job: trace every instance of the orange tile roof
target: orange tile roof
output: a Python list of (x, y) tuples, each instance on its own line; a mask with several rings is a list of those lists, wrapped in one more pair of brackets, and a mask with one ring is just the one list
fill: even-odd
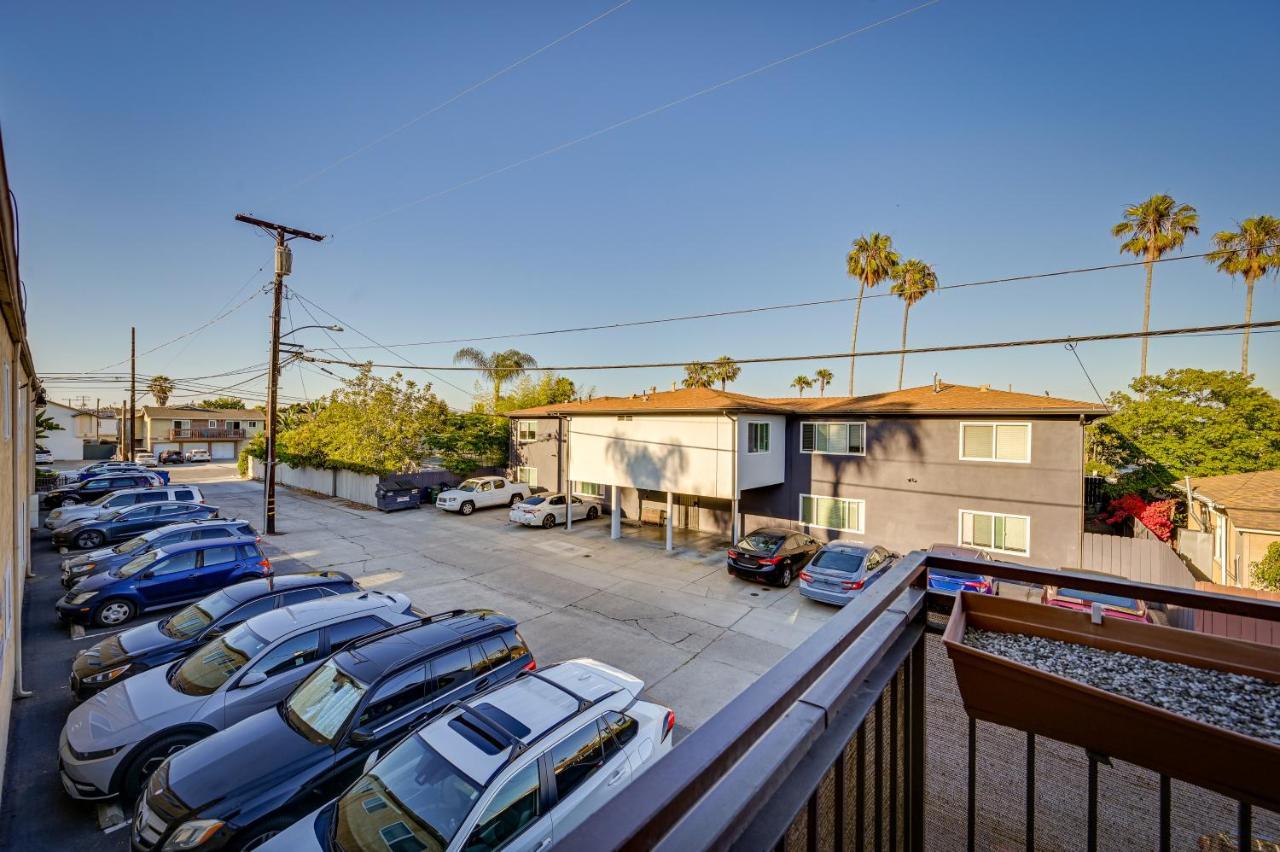
[(932, 385), (856, 397), (764, 398), (706, 388), (686, 389), (625, 397), (602, 397), (598, 399), (544, 406), (509, 412), (508, 416), (544, 416), (563, 414), (694, 411), (751, 411), (781, 413), (994, 413), (1031, 414), (1035, 413), (1105, 415), (1107, 411), (1101, 404), (943, 383), (936, 392)]

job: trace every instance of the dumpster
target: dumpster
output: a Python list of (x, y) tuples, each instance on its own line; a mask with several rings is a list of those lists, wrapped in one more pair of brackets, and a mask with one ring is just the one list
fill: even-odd
[(392, 480), (390, 481), (381, 481), (376, 485), (375, 494), (377, 508), (385, 512), (411, 508), (417, 508), (420, 504), (420, 491), (417, 485), (411, 481), (405, 480)]

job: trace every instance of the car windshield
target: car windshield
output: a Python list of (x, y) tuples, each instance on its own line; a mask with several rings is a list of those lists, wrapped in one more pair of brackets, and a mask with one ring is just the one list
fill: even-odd
[(128, 578), (142, 571), (156, 561), (160, 554), (159, 550), (152, 550), (141, 554), (128, 562), (117, 571), (118, 576)]
[(170, 678), (170, 684), (180, 692), (189, 695), (210, 695), (237, 672), (268, 643), (252, 631), (246, 623), (236, 627), (226, 634), (201, 647), (176, 668)]
[(147, 545), (148, 539), (144, 536), (139, 536), (128, 540), (114, 547), (111, 552), (117, 555), (125, 555), (136, 552)]
[(304, 681), (288, 698), (284, 707), (286, 719), (292, 727), (312, 742), (323, 745), (332, 744), (336, 736), (350, 717), (366, 691), (367, 687), (344, 672), (330, 660)]
[(1075, 599), (1089, 603), (1098, 603), (1105, 606), (1137, 611), (1139, 606), (1137, 599), (1119, 596), (1062, 588), (1057, 591), (1057, 596)]
[(468, 479), (461, 483), (455, 490), (469, 492), (473, 492), (477, 490), (481, 484), (481, 480), (477, 479)]
[(767, 554), (773, 552), (784, 540), (783, 536), (775, 534), (759, 532), (753, 532), (744, 537), (738, 544), (739, 549), (750, 552)]
[(338, 847), (346, 852), (384, 852), (388, 849), (406, 852), (443, 852), (463, 824), (482, 791), (474, 782), (415, 734), (395, 748), (338, 800), (334, 837)]
[(865, 554), (835, 549), (829, 550), (824, 549), (819, 552), (811, 562), (811, 566), (831, 570), (842, 571), (850, 573), (856, 573), (862, 569)]
[(194, 636), (239, 604), (224, 591), (220, 591), (186, 607), (175, 614), (163, 620), (160, 624), (161, 631), (170, 638), (181, 640)]

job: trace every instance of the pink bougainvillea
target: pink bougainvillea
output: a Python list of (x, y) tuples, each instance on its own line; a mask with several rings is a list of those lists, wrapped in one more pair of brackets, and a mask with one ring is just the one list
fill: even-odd
[(1173, 499), (1148, 503), (1135, 493), (1130, 493), (1111, 501), (1101, 520), (1112, 525), (1118, 524), (1131, 517), (1146, 527), (1161, 541), (1169, 541), (1174, 533), (1173, 514), (1176, 504)]

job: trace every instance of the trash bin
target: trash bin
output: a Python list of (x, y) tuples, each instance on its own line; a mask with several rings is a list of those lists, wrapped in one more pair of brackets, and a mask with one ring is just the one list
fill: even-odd
[(417, 508), (420, 504), (420, 492), (418, 486), (411, 481), (403, 480), (394, 480), (378, 483), (375, 490), (375, 496), (378, 508), (386, 513), (402, 509)]

